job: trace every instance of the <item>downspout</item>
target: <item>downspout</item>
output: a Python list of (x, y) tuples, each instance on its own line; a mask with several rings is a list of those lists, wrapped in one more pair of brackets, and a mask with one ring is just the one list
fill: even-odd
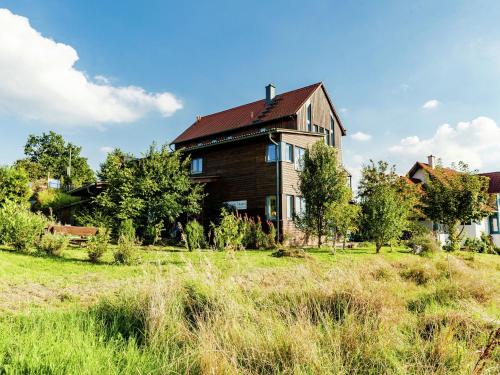
[(280, 197), (281, 199), (280, 192), (279, 169), (279, 162), (281, 154), (281, 152), (279, 143), (273, 140), (271, 132), (269, 134), (269, 140), (275, 145), (276, 153), (275, 157), (276, 161), (276, 206), (277, 212), (276, 216), (277, 232), (277, 243), (281, 242), (280, 241)]

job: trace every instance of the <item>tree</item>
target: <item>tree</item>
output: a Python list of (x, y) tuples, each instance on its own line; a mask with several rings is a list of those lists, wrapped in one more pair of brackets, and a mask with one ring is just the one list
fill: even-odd
[(328, 146), (322, 141), (318, 141), (311, 148), (306, 150), (303, 161), (303, 168), (299, 175), (299, 189), (305, 201), (305, 212), (301, 215), (296, 217), (295, 221), (298, 227), (308, 234), (317, 235), (318, 247), (321, 247), (322, 241), (322, 237), (328, 233), (329, 229), (329, 225), (327, 217), (328, 206), (334, 203), (345, 204), (350, 200), (351, 192), (348, 182), (348, 174), (338, 161), (336, 149)]
[(182, 159), (179, 152), (170, 152), (167, 145), (158, 148), (153, 144), (141, 159), (136, 159), (118, 149), (108, 154), (106, 161), (102, 165), (98, 175), (100, 179), (107, 182), (108, 186), (106, 190), (94, 199), (95, 209), (118, 222), (128, 219), (133, 219), (136, 227), (143, 235), (159, 228), (163, 228), (165, 224), (173, 223), (182, 215), (193, 215), (198, 213), (201, 208), (200, 203), (203, 196), (203, 185), (191, 183), (189, 171), (190, 159)]
[[(60, 180), (65, 185), (75, 187), (94, 181), (95, 177), (93, 172), (87, 163), (87, 159), (81, 156), (81, 147), (65, 141), (62, 136), (52, 131), (39, 136), (30, 134), (24, 148), (25, 159), (16, 160), (16, 166), (25, 169), (31, 181), (35, 181), (49, 177)], [(69, 172), (68, 168), (71, 160), (71, 168)]]
[(29, 184), (28, 176), (24, 170), (11, 167), (0, 167), (0, 207), (7, 201), (10, 201), (19, 204), (26, 204), (32, 193)]
[[(488, 202), (489, 198), (488, 191), (489, 182), (487, 177), (480, 176), (471, 172), (466, 164), (460, 162), (457, 171), (437, 166), (428, 176), (427, 182), (425, 186), (422, 200), (423, 206), (423, 211), (430, 220), (444, 225), (449, 235), (448, 240), (450, 250), (454, 250), (459, 249), (461, 235), (464, 229), (465, 223), (477, 222), (489, 215)], [(460, 232), (458, 229), (461, 224), (462, 226)]]
[(386, 162), (380, 161), (376, 165), (372, 160), (369, 165), (364, 166), (362, 172), (362, 177), (359, 185), (358, 196), (360, 200), (361, 210), (361, 229), (363, 234), (366, 238), (375, 242), (376, 248), (378, 254), (385, 243), (391, 243), (395, 240), (401, 237), (404, 230), (408, 228), (415, 204), (415, 196), (412, 189), (395, 172), (395, 166), (390, 167)]
[(358, 221), (360, 213), (360, 206), (351, 202), (334, 202), (327, 206), (327, 215), (326, 215), (329, 226), (334, 234), (334, 248), (335, 248), (338, 236), (339, 234), (342, 238), (342, 249), (345, 250), (346, 239), (349, 234), (358, 231)]

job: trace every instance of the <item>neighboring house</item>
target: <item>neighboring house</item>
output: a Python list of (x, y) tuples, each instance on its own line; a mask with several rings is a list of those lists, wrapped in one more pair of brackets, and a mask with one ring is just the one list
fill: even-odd
[[(492, 200), (496, 203), (494, 212), (488, 217), (477, 223), (471, 223), (464, 226), (464, 236), (471, 238), (480, 238), (483, 232), (491, 236), (496, 246), (500, 246), (500, 172), (494, 172), (490, 173), (479, 173), (483, 176), (489, 177), (489, 186), (488, 193), (494, 196)], [(406, 176), (413, 182), (425, 184), (429, 175), (432, 175), (435, 163), (435, 156), (428, 156), (428, 163), (416, 162)], [(428, 223), (438, 234), (440, 241), (444, 244), (447, 238), (447, 234), (443, 230), (442, 226), (435, 223)], [(450, 173), (457, 173), (453, 170), (449, 169)]]
[(193, 180), (205, 184), (206, 196), (203, 203), (203, 211), (201, 219), (206, 224), (215, 218), (223, 205), (233, 206), (242, 214), (273, 221), (279, 228), (279, 235), (281, 239), (285, 233), (294, 240), (301, 240), (302, 235), (293, 225), (293, 215), (304, 209), (304, 202), (298, 189), (298, 173), (305, 150), (320, 139), (339, 150), (339, 158), (342, 159), (342, 137), (347, 133), (322, 82), (277, 95), (273, 85), (266, 86), (264, 99), (209, 115), (197, 117), (196, 121), (172, 142), (175, 147), (191, 157), (191, 172)]
[(75, 214), (78, 214), (83, 209), (87, 209), (92, 199), (98, 195), (106, 189), (108, 185), (106, 182), (97, 182), (89, 184), (68, 191), (68, 194), (79, 199), (77, 202), (71, 204), (60, 209), (59, 216), (62, 224), (68, 224), (75, 225)]

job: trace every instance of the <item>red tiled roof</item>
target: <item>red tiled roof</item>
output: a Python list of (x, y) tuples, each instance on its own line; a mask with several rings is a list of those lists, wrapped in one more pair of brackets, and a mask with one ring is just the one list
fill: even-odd
[(492, 172), (488, 173), (480, 173), (481, 176), (485, 176), (490, 178), (489, 183), (489, 188), (488, 192), (491, 194), (496, 193), (500, 193), (500, 172)]
[(220, 133), (262, 123), (295, 114), (303, 104), (322, 83), (321, 82), (312, 85), (277, 95), (270, 105), (266, 105), (265, 99), (239, 106), (220, 112), (204, 116), (193, 124), (175, 139), (173, 143), (179, 143)]

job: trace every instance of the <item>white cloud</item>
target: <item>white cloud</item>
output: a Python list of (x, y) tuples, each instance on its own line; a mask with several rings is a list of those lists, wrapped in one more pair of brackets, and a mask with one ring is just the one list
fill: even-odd
[(441, 103), (437, 100), (435, 98), (424, 103), (422, 107), (424, 109), (433, 109), (437, 108), (440, 104)]
[(357, 132), (352, 135), (351, 134), (351, 138), (357, 141), (361, 141), (362, 142), (370, 140), (373, 137), (370, 135), (365, 133), (358, 131), (360, 132)]
[(344, 114), (348, 113), (348, 108), (343, 107), (339, 109), (339, 112)]
[(442, 159), (444, 164), (448, 165), (454, 162), (463, 161), (469, 164), (471, 168), (478, 169), (485, 171), (496, 171), (500, 170), (500, 127), (493, 119), (486, 117), (479, 117), (469, 122), (460, 122), (454, 127), (448, 124), (444, 124), (438, 127), (435, 133), (432, 137), (425, 139), (421, 139), (416, 136), (409, 137), (402, 139), (398, 145), (392, 146), (389, 150), (392, 154), (400, 157), (409, 166), (417, 160), (425, 160), (426, 156), (432, 154)]
[(132, 86), (119, 87), (110, 85), (109, 80), (102, 76), (95, 76), (94, 81), (90, 81), (84, 72), (77, 70), (74, 65), (79, 58), (76, 50), (70, 46), (45, 37), (32, 28), (27, 18), (13, 14), (8, 9), (0, 9), (0, 112), (17, 115), (24, 118), (38, 120), (48, 123), (90, 125), (109, 123), (122, 123), (135, 121), (151, 111), (157, 111), (164, 116), (169, 116), (182, 107), (181, 103), (172, 93), (149, 93), (140, 87)]
[(105, 154), (107, 154), (113, 151), (114, 149), (113, 147), (107, 146), (104, 146), (100, 147), (99, 151)]

